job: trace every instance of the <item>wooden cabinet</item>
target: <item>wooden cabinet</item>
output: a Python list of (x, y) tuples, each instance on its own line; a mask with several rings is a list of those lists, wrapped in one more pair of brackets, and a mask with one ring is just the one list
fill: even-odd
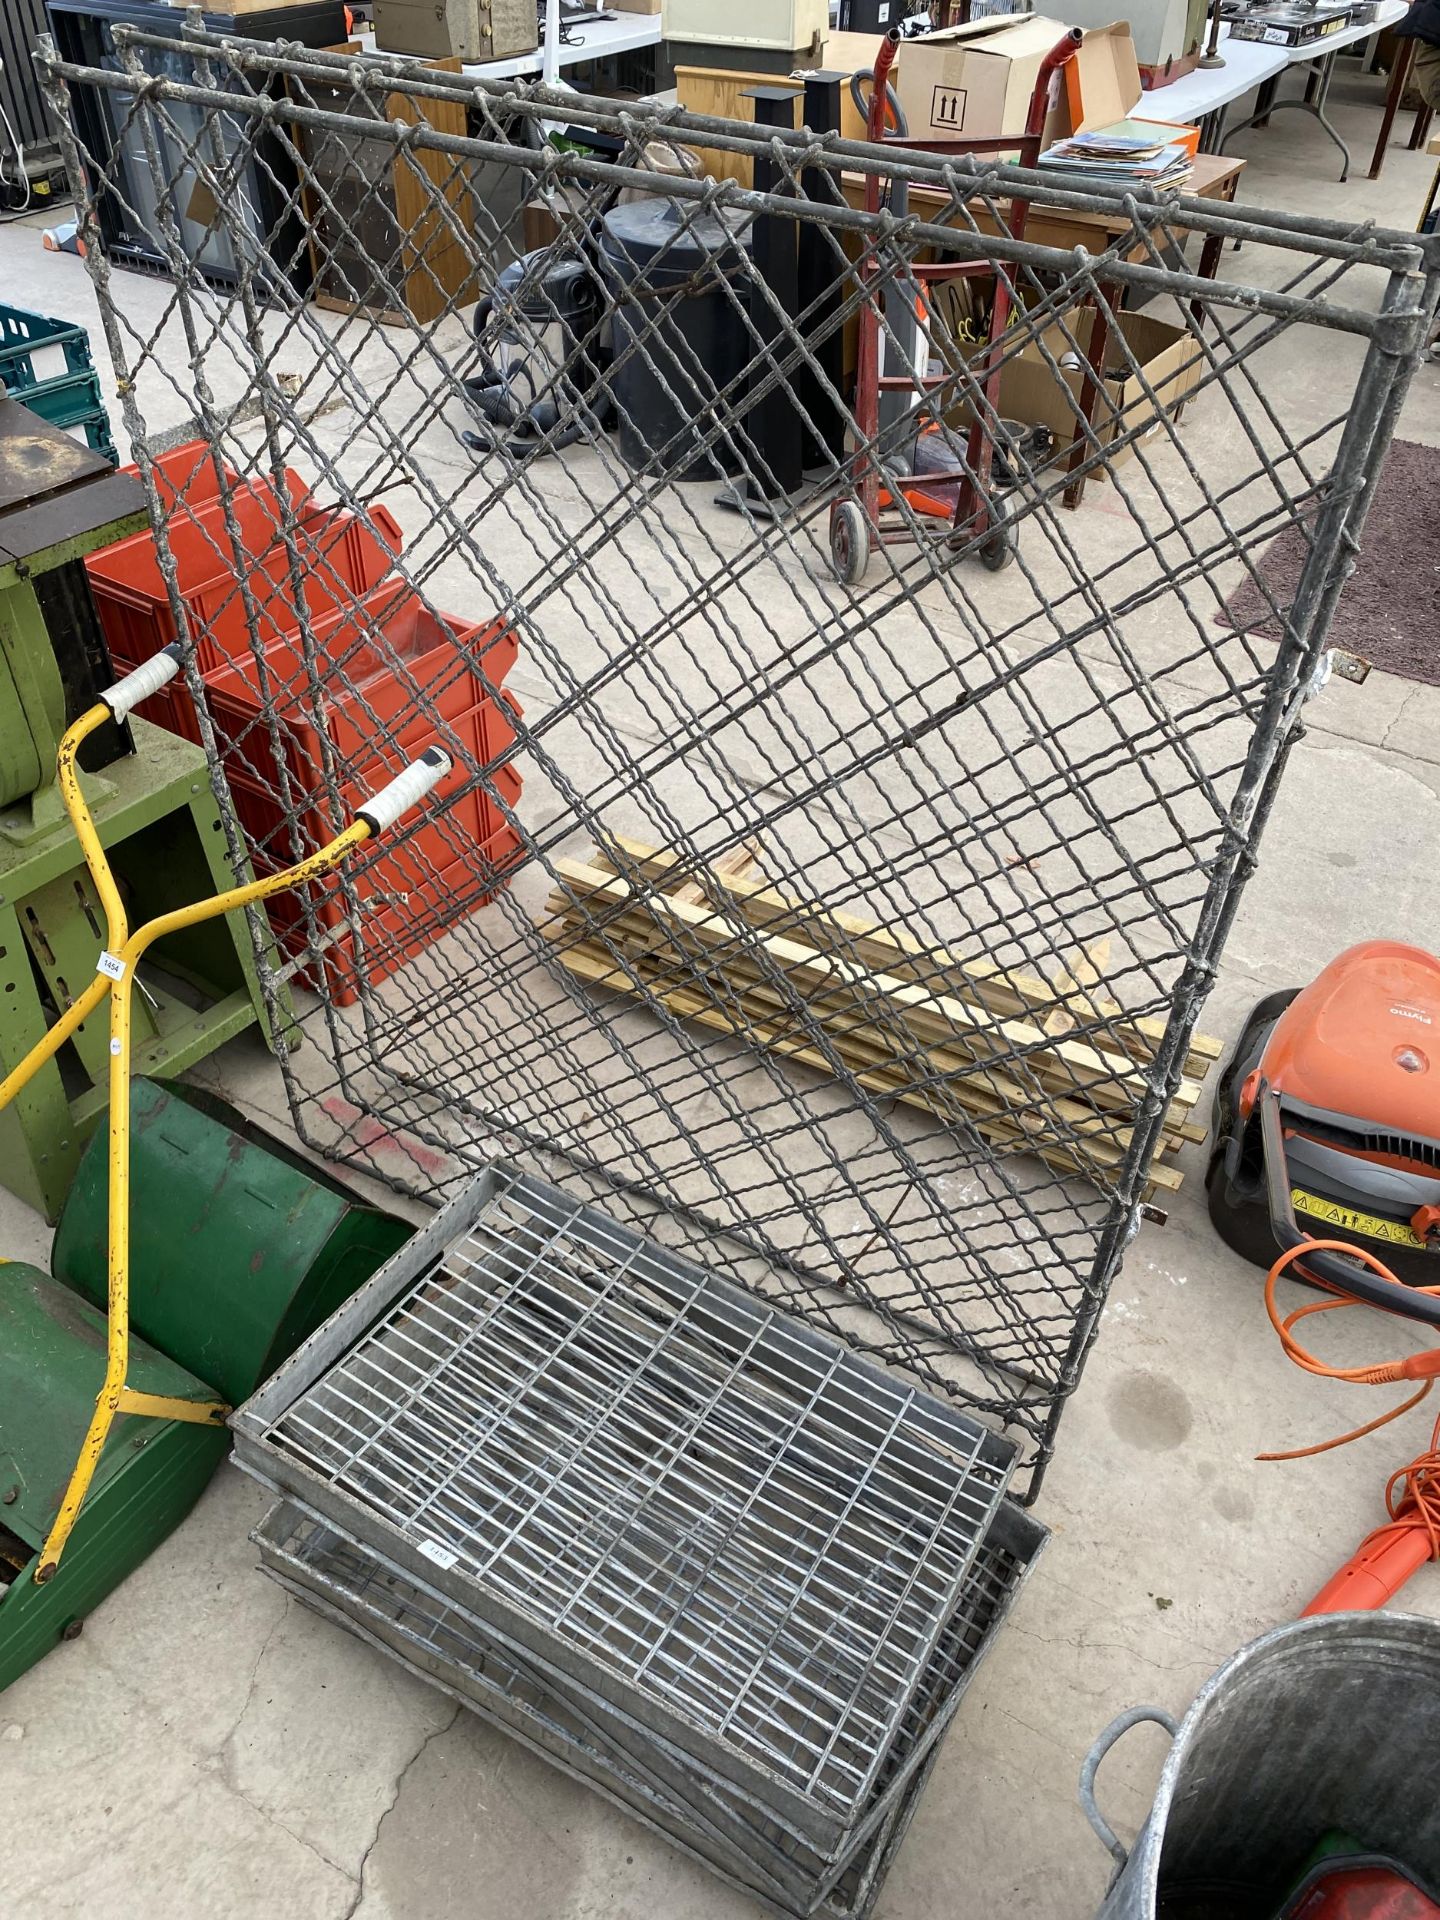
[[(365, 133), (366, 122), (374, 123), (374, 105), (349, 89), (305, 80), (307, 102), (353, 122), (354, 133), (308, 130), (304, 134), (309, 175), (304, 194), (316, 304), (347, 312), (363, 310), (390, 324), (430, 323), (450, 306), (478, 299), (469, 163), (449, 153), (400, 146)], [(397, 88), (386, 98), (386, 119), (463, 136), (467, 130), (464, 102), (422, 98)], [(459, 60), (449, 59), (425, 63), (430, 70), (459, 72)]]

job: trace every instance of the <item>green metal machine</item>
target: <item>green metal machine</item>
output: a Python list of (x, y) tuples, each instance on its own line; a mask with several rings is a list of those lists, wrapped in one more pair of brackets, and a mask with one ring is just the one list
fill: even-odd
[[(407, 1223), (358, 1201), (346, 1188), (215, 1099), (193, 1088), (139, 1078), (131, 1085), (133, 1215), (129, 1382), (135, 1389), (187, 1400), (237, 1404), (409, 1237)], [(120, 1414), (110, 1432), (90, 1491), (54, 1579), (36, 1583), (36, 1560), (67, 1484), (106, 1367), (106, 1142), (101, 1132), (86, 1148), (54, 1239), (51, 1274), (21, 1263), (0, 1264), (0, 1691), (78, 1626), (87, 1613), (168, 1535), (194, 1504), (229, 1445), (225, 1427)]]
[[(83, 556), (146, 525), (141, 484), (11, 399), (0, 399), (0, 1074), (17, 1064), (92, 976), (105, 921), (55, 784), (56, 747), (65, 728), (113, 678), (86, 582)], [(229, 885), (223, 836), (201, 749), (138, 719), (93, 735), (81, 755), (82, 779), (96, 825), (134, 919), (140, 922)], [(170, 940), (145, 977), (136, 1006), (135, 1061), (144, 1073), (178, 1073), (236, 1034), (264, 1011), (244, 923), (221, 919)], [(85, 1140), (105, 1105), (106, 1034), (103, 1020), (89, 1021), (0, 1118), (0, 1182), (53, 1221), (64, 1201)]]

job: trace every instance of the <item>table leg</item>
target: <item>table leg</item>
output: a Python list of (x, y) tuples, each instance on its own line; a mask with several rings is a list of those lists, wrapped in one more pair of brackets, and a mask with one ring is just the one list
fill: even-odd
[(1257, 94), (1257, 109), (1250, 123), (1257, 128), (1268, 128), (1271, 112), (1275, 103), (1279, 81), (1285, 70), (1262, 83)]
[(1413, 66), (1417, 42), (1407, 38), (1399, 43), (1400, 49), (1393, 63), (1388, 85), (1382, 120), (1370, 166), (1368, 177), (1373, 180), (1380, 176), (1392, 130)]
[(1418, 151), (1423, 148), (1428, 138), (1433, 118), (1433, 110), (1426, 106), (1418, 110), (1408, 145), (1408, 151)]
[[(1205, 235), (1198, 263), (1198, 277), (1212, 281), (1217, 275), (1224, 248), (1224, 234), (1211, 234)], [(1198, 330), (1203, 323), (1206, 307), (1204, 299), (1198, 296), (1191, 303), (1190, 310), (1193, 322)]]
[[(1271, 113), (1284, 109), (1294, 109), (1306, 112), (1318, 120), (1326, 134), (1342, 155), (1341, 183), (1348, 181), (1350, 154), (1348, 147), (1325, 113), (1336, 54), (1334, 50), (1320, 61), (1318, 80), (1312, 99), (1308, 86), (1306, 95), (1298, 98), (1266, 98), (1266, 89), (1261, 90), (1257, 112), (1233, 128), (1232, 135), (1266, 124)], [(1266, 83), (1267, 88), (1274, 88), (1274, 81)]]
[(1326, 133), (1342, 154), (1342, 172), (1340, 178), (1342, 184), (1348, 181), (1350, 162), (1350, 152), (1346, 143), (1327, 117), (1325, 111), (1337, 54), (1333, 51), (1319, 62), (1319, 83), (1313, 103), (1308, 101), (1297, 103), (1309, 107)]
[(1434, 174), (1417, 230), (1423, 233), (1433, 210), (1440, 195), (1440, 166)]
[(1201, 150), (1209, 153), (1219, 153), (1224, 139), (1228, 107), (1223, 105), (1205, 117), (1200, 144)]

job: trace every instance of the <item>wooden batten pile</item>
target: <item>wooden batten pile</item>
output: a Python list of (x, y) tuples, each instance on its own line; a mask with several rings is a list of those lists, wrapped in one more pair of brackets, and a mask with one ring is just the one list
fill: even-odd
[[(616, 836), (616, 857), (558, 861), (548, 929), (560, 964), (593, 987), (643, 997), (686, 1019), (829, 1074), (849, 1072), (865, 1088), (974, 1130), (993, 1144), (1034, 1152), (1050, 1165), (1111, 1187), (1124, 1161), (1164, 1027), (1161, 1021), (1130, 1017), (1097, 990), (1102, 949), (1076, 958), (1067, 977), (1056, 983), (916, 942), (899, 931), (766, 885), (751, 847), (739, 847), (688, 878), (679, 855)], [(1221, 1043), (1195, 1037), (1148, 1171), (1147, 1200), (1153, 1203), (1179, 1188), (1182, 1176), (1168, 1159), (1183, 1143), (1206, 1137), (1192, 1116)]]

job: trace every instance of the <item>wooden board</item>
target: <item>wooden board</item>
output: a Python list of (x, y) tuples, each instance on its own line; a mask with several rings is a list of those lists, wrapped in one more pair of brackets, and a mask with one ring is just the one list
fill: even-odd
[[(967, 1118), (981, 1135), (992, 1142), (1031, 1151), (1061, 1171), (1096, 1179), (1119, 1170), (1130, 1136), (1126, 1129), (1111, 1130), (1110, 1138), (1072, 1142), (1039, 1124), (1028, 1124), (1007, 1112), (1001, 1103), (981, 1113), (947, 1096), (949, 1088), (933, 1091), (900, 1083), (892, 1071), (865, 1064), (863, 1058), (850, 1063), (858, 1085), (923, 1110), (949, 1124)], [(744, 1006), (728, 1011), (705, 996), (671, 987), (656, 995), (669, 1009), (706, 1028), (732, 1035), (833, 1076), (832, 1062), (806, 1040), (757, 1018)], [(595, 986), (633, 994), (642, 976), (582, 949), (569, 949), (558, 956), (563, 967)], [(1149, 1188), (1171, 1193), (1180, 1187), (1181, 1175), (1157, 1163), (1148, 1171)]]
[[(1050, 1040), (1042, 1029), (1021, 1018), (992, 1017), (959, 999), (891, 973), (877, 971), (837, 953), (779, 935), (760, 934), (751, 943), (788, 978), (800, 982), (808, 994), (828, 994), (838, 1004), (863, 1010), (868, 1002), (883, 1000), (922, 1046), (959, 1044), (973, 1059), (1037, 1052), (1054, 1064), (1053, 1072), (1076, 1088), (1119, 1104), (1143, 1097), (1145, 1078), (1117, 1057), (1069, 1040)], [(555, 869), (573, 887), (572, 898), (620, 903), (635, 898), (640, 914), (675, 921), (673, 937), (683, 937), (700, 951), (739, 951), (729, 964), (741, 964), (747, 936), (740, 923), (708, 907), (648, 891), (636, 895), (623, 877), (609, 878), (590, 866), (561, 859)]]
[[(788, 965), (769, 942), (763, 960), (743, 956), (721, 944), (713, 958), (681, 942), (671, 946), (656, 942), (653, 929), (633, 917), (607, 923), (590, 938), (586, 920), (565, 928), (560, 936), (612, 964), (622, 961), (652, 986), (700, 992), (710, 1001), (739, 1000), (764, 1007), (767, 1021), (776, 1013), (820, 1027), (844, 1052), (858, 1046), (874, 1050), (896, 1072), (896, 1085), (929, 1084), (943, 1077), (947, 1096), (981, 1094), (987, 1110), (1002, 1111), (1043, 1131), (1047, 1117), (1080, 1132), (1106, 1132), (1133, 1116), (1142, 1096), (1119, 1079), (1120, 1062), (1110, 1061), (1103, 1079), (1085, 1079), (1047, 1052), (1015, 1053), (1012, 1025), (957, 1031), (947, 1024), (927, 995), (898, 1004), (884, 992), (881, 975), (819, 988), (807, 967)], [(1173, 1103), (1164, 1114), (1166, 1127), (1177, 1132), (1187, 1125), (1185, 1106)], [(826, 956), (810, 955), (811, 964), (825, 967)]]
[[(678, 103), (685, 111), (739, 122), (748, 130), (753, 128), (753, 103), (741, 97), (748, 88), (792, 86), (798, 96), (802, 85), (781, 75), (681, 66), (674, 69)], [(734, 179), (747, 189), (753, 185), (753, 165), (750, 157), (720, 149), (695, 145), (703, 171), (718, 180)]]
[[(1003, 1015), (1033, 1014), (1037, 1009), (1063, 1004), (1053, 987), (1043, 979), (985, 961), (965, 960), (941, 947), (931, 947), (860, 916), (819, 906), (742, 876), (723, 876), (717, 867), (710, 869), (712, 901), (718, 884), (726, 908), (740, 913), (751, 925), (784, 927), (804, 938), (819, 934), (822, 945), (833, 946), (839, 942), (868, 964), (976, 1001)], [(1147, 1060), (1164, 1035), (1165, 1022), (1150, 1017), (1128, 1017), (1116, 1001), (1096, 995), (1093, 1002), (1111, 1022), (1134, 1059)], [(667, 879), (680, 863), (679, 856), (618, 835), (613, 840), (640, 875), (668, 892)], [(1193, 1037), (1183, 1072), (1196, 1080), (1221, 1056), (1222, 1042), (1199, 1035)]]
[[(754, 121), (753, 104), (742, 96), (749, 88), (789, 86), (799, 95), (803, 90), (803, 78), (780, 74), (736, 71), (679, 65), (675, 69), (678, 104), (687, 111), (737, 121), (750, 128)], [(849, 73), (871, 70), (880, 43), (878, 34), (830, 33), (819, 69)], [(751, 158), (714, 148), (698, 147), (704, 170), (717, 179), (734, 178), (747, 188), (754, 183)], [(854, 103), (848, 81), (841, 88), (841, 134), (845, 139), (862, 140), (866, 137), (866, 122)], [(796, 125), (803, 117), (797, 106)]]
[[(395, 226), (403, 237), (398, 252), (383, 264), (389, 281), (403, 294), (404, 306), (396, 309), (378, 298), (354, 298), (341, 269), (327, 251), (330, 246), (342, 251), (345, 238), (332, 224), (336, 218), (308, 181), (302, 186), (302, 202), (309, 227), (316, 285), (311, 297), (317, 306), (344, 313), (363, 311), (387, 325), (430, 324), (453, 304), (466, 304), (479, 296), (476, 268), (466, 241), (473, 228), (464, 163), (447, 154), (426, 150), (407, 151), (384, 144), (385, 179), (376, 194), (388, 187)], [(467, 128), (464, 102), (423, 98), (397, 91), (386, 97), (386, 118), (393, 123), (428, 124), (442, 132), (464, 136)], [(416, 62), (417, 69), (459, 74), (462, 63), (455, 57)], [(365, 119), (355, 116), (356, 144), (367, 141)]]
[[(429, 150), (416, 150), (407, 154), (397, 152), (394, 170), (397, 221), (407, 237), (405, 249), (407, 304), (414, 319), (424, 324), (439, 318), (451, 305), (466, 305), (479, 298), (476, 264), (464, 239), (473, 226), (467, 196), (465, 163), (453, 155)], [(468, 129), (465, 103), (392, 93), (387, 99), (387, 118), (392, 122), (427, 123), (438, 132), (463, 137)], [(459, 74), (462, 63), (454, 57), (425, 63), (433, 70)]]
[[(1151, 1095), (1148, 1073), (1164, 1023), (1130, 1019), (1101, 992), (1108, 945), (1079, 951), (1057, 983), (922, 945), (891, 928), (784, 893), (754, 873), (760, 849), (740, 845), (697, 870), (671, 852), (613, 835), (609, 851), (590, 862), (559, 859), (547, 928), (559, 965), (594, 988), (637, 996), (703, 1029), (726, 1034), (922, 1111), (1002, 1147), (1032, 1152), (1059, 1170), (1111, 1186), (1133, 1145), (1135, 1120)], [(1161, 1117), (1162, 1130), (1147, 1173), (1147, 1196), (1176, 1191), (1182, 1175), (1163, 1158), (1207, 1136), (1191, 1116), (1220, 1043), (1198, 1039), (1189, 1050), (1193, 1065)]]

